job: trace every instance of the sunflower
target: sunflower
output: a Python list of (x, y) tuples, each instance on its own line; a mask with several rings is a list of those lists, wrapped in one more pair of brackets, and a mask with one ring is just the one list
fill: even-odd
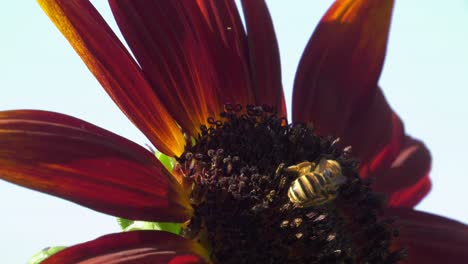
[(392, 0), (337, 0), (325, 14), (307, 45), (297, 71), (293, 93), (292, 122), (288, 122), (281, 81), (281, 73), (277, 43), (269, 13), (263, 1), (241, 1), (246, 28), (245, 32), (234, 1), (109, 1), (116, 20), (135, 57), (136, 62), (88, 0), (39, 0), (40, 5), (69, 41), (110, 96), (131, 121), (142, 131), (157, 149), (175, 161), (173, 168), (167, 169), (151, 152), (124, 138), (79, 119), (58, 113), (33, 110), (0, 111), (0, 177), (7, 181), (63, 198), (104, 213), (128, 219), (180, 223), (181, 231), (176, 234), (162, 231), (135, 231), (112, 234), (65, 249), (47, 259), (43, 263), (394, 263), (456, 263), (466, 258), (467, 227), (460, 223), (411, 209), (429, 192), (430, 155), (423, 143), (406, 135), (401, 121), (389, 106), (377, 84), (383, 64), (393, 4)]

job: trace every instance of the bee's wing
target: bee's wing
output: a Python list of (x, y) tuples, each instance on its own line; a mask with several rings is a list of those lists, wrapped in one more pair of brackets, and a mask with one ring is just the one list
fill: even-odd
[(329, 171), (333, 174), (341, 174), (341, 167), (337, 161), (333, 160), (321, 159), (317, 166), (315, 168), (314, 172), (322, 173), (326, 170), (331, 170)]
[(344, 184), (347, 180), (347, 178), (340, 173), (339, 174), (335, 174), (334, 172), (329, 169), (325, 169), (321, 174), (330, 179), (332, 179), (333, 185), (339, 185)]
[(334, 181), (335, 185), (341, 185), (345, 183), (346, 183), (347, 179), (346, 177), (340, 174), (340, 175), (335, 178)]
[(327, 164), (328, 164), (326, 159), (321, 159), (317, 165), (314, 170), (314, 172), (320, 173), (324, 173), (327, 168)]

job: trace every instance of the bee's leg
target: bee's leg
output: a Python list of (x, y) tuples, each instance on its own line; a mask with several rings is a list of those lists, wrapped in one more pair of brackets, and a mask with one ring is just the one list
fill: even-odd
[(281, 176), (285, 166), (285, 163), (280, 163), (275, 172), (274, 179), (276, 179)]
[(284, 173), (285, 163), (280, 163), (275, 172), (274, 179), (274, 180), (278, 180), (279, 178), (279, 183), (277, 189), (277, 193), (281, 193), (283, 191), (286, 184), (287, 178), (285, 174)]

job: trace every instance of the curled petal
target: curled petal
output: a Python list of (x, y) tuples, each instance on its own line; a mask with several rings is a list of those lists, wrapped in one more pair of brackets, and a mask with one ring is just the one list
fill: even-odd
[(287, 117), (285, 101), (282, 87), (280, 58), (277, 41), (273, 26), (272, 20), (264, 0), (255, 1), (243, 0), (242, 5), (246, 22), (250, 64), (252, 73), (253, 89), (257, 105), (267, 104), (276, 108), (280, 116)]
[(360, 175), (364, 178), (371, 178), (375, 180), (373, 187), (376, 191), (386, 193), (389, 198), (390, 206), (398, 206), (411, 207), (419, 203), (430, 190), (429, 174), (431, 162), (431, 157), (429, 152), (422, 142), (411, 138), (405, 134), (402, 121), (393, 111), (388, 104), (380, 89), (378, 89), (367, 110), (350, 122), (344, 134), (340, 135), (343, 144), (352, 146), (353, 155), (360, 159)]
[(423, 263), (427, 264), (446, 263), (461, 263), (468, 258), (468, 226), (462, 223), (435, 215), (427, 213), (415, 211), (410, 209), (394, 208), (387, 211), (388, 216), (398, 216), (397, 222), (400, 227), (400, 235), (392, 247), (397, 248), (407, 248), (408, 252), (408, 256), (402, 263)]
[(51, 112), (26, 110), (0, 112), (0, 178), (19, 185), (63, 198), (104, 213), (131, 219), (154, 221), (182, 222), (190, 218), (192, 211), (187, 198), (174, 178), (154, 156), (142, 147), (126, 139), (84, 121), (65, 115)]
[(427, 148), (420, 142), (410, 138), (405, 133), (402, 121), (391, 109), (382, 93), (378, 88), (367, 109), (350, 121), (344, 133), (339, 135), (343, 146), (352, 146), (352, 155), (358, 158), (360, 162), (360, 175), (364, 178), (370, 178), (376, 181), (372, 187), (377, 191), (386, 193), (390, 199), (390, 205), (410, 207), (416, 205), (430, 191), (429, 169), (430, 171), (431, 158)]
[[(405, 147), (411, 139), (406, 136), (402, 122), (389, 106), (377, 83), (384, 61), (393, 4), (394, 0), (378, 0), (374, 1), (358, 0), (337, 0), (323, 18), (307, 46), (299, 67), (295, 82), (293, 98), (293, 122), (312, 122), (318, 133), (339, 137), (343, 146), (352, 146), (353, 154), (360, 159), (360, 175), (365, 178), (376, 178), (376, 189), (389, 194), (392, 205), (412, 206), (418, 203), (430, 189), (430, 183), (427, 175), (430, 164), (430, 155), (426, 152), (421, 161), (408, 160), (405, 166), (397, 166), (395, 162), (405, 156)], [(410, 175), (418, 165), (424, 172)], [(391, 169), (392, 173), (385, 173)], [(386, 185), (390, 180), (392, 184)]]
[(163, 103), (181, 126), (193, 135), (197, 134), (200, 125), (206, 123), (207, 118), (221, 112), (224, 103), (247, 103), (251, 97), (250, 92), (250, 83), (245, 55), (245, 35), (233, 1), (216, 1), (212, 0), (188, 1), (151, 1), (123, 1), (109, 0), (110, 4), (117, 22), (124, 36), (156, 93), (165, 99)]
[(67, 39), (113, 100), (127, 116), (149, 139), (159, 150), (169, 155), (176, 156), (180, 155), (184, 149), (185, 140), (177, 124), (164, 106), (162, 102), (152, 89), (139, 67), (119, 40), (93, 6), (86, 0), (71, 1), (65, 0), (37, 0), (52, 21)]
[(431, 157), (429, 152), (423, 143), (417, 140), (407, 137), (405, 141), (404, 145), (399, 154), (388, 169), (379, 176), (374, 187), (375, 191), (386, 192), (389, 196), (389, 206), (396, 207), (405, 207), (412, 208), (430, 191), (431, 185), (429, 178), (429, 173), (431, 166)]
[(45, 260), (42, 264), (72, 264), (77, 263), (90, 264), (95, 263), (118, 264), (139, 264), (146, 263), (150, 264), (165, 263), (209, 263), (207, 255), (204, 249), (198, 244), (192, 241), (170, 233), (157, 231), (134, 231), (107, 235), (88, 242), (70, 247), (60, 252)]
[(431, 162), (431, 155), (423, 143), (409, 137), (405, 133), (402, 121), (393, 111), (388, 104), (380, 89), (378, 89), (367, 110), (350, 122), (344, 135), (340, 135), (343, 144), (352, 146), (353, 154), (360, 159), (360, 175), (364, 178), (370, 178), (376, 181), (372, 187), (377, 191), (386, 193), (389, 198), (390, 206), (412, 207), (419, 203), (430, 190), (429, 174)]
[(360, 160), (360, 172), (363, 177), (378, 177), (389, 168), (402, 149), (406, 138), (403, 124), (401, 120), (390, 107), (383, 94), (380, 88), (378, 89), (369, 106), (361, 115), (357, 116), (349, 124), (346, 130), (346, 133), (342, 135), (343, 143), (352, 146), (353, 152)]
[(294, 85), (293, 98), (293, 122), (312, 122), (320, 134), (339, 136), (343, 133), (351, 119), (365, 111), (374, 96), (378, 79), (381, 72), (384, 60), (393, 4), (393, 0), (337, 0), (327, 12), (316, 29), (305, 50), (299, 66)]

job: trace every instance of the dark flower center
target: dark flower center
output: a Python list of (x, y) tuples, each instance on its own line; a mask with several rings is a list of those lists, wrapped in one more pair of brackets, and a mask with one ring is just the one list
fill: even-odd
[[(213, 263), (395, 263), (405, 255), (401, 250), (391, 252), (389, 248), (392, 237), (399, 233), (392, 226), (392, 221), (381, 216), (385, 204), (382, 198), (371, 191), (369, 184), (362, 181), (357, 172), (357, 162), (349, 157), (349, 148), (339, 149), (335, 146), (337, 141), (332, 138), (315, 135), (313, 129), (303, 124), (288, 125), (285, 119), (277, 116), (269, 106), (247, 106), (244, 111), (240, 105), (227, 104), (219, 119), (208, 118), (209, 126), (203, 126), (195, 144), (188, 147), (175, 168), (192, 184), (191, 201), (195, 214), (182, 232), (185, 237), (198, 240), (209, 249)], [(327, 160), (333, 162), (340, 170), (340, 184), (331, 170), (313, 171), (316, 164)], [(304, 162), (313, 165), (301, 170), (289, 168)]]

